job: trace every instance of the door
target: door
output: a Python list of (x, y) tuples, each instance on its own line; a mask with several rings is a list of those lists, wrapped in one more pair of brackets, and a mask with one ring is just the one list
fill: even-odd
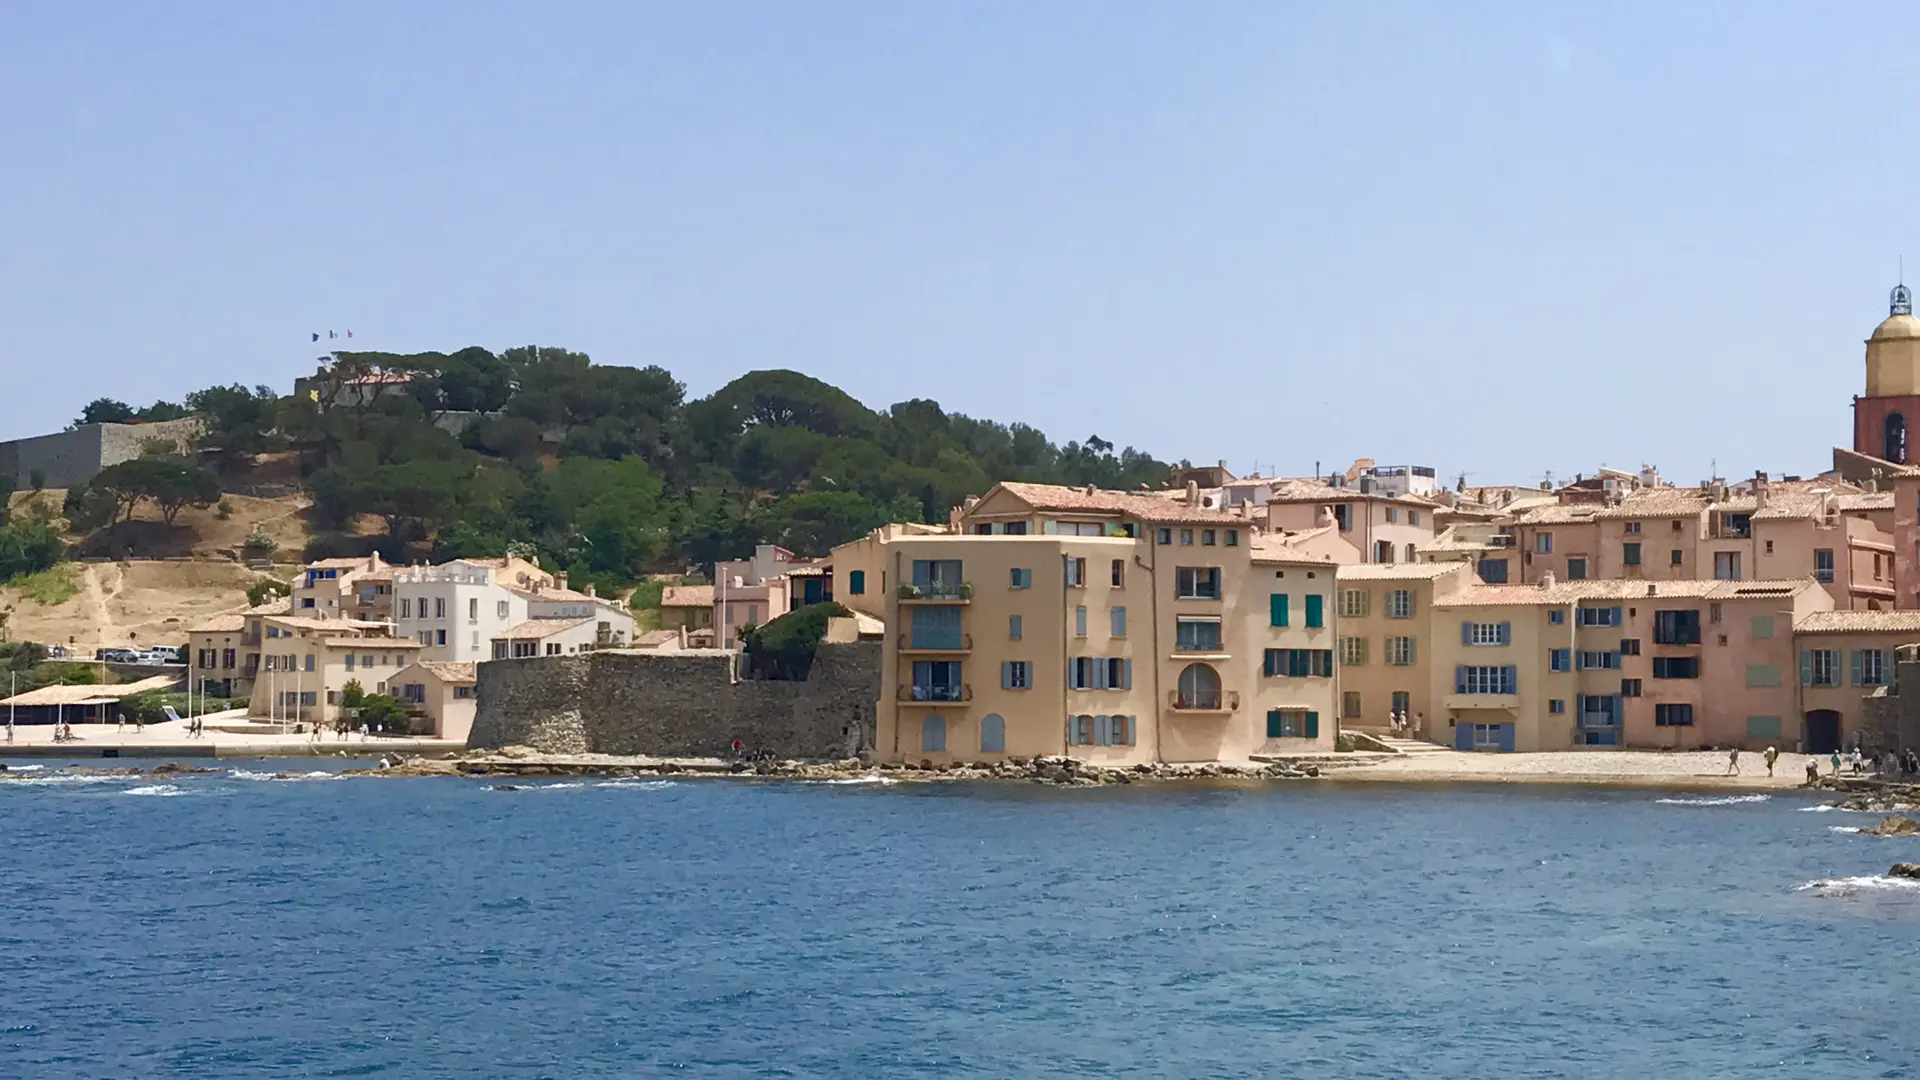
[(1836, 710), (1814, 710), (1806, 713), (1804, 720), (1804, 751), (1809, 754), (1824, 755), (1840, 750), (1842, 745), (1841, 716)]

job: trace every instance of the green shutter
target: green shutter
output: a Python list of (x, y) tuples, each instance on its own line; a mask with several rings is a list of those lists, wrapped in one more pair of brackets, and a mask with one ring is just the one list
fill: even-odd
[(1861, 686), (1862, 672), (1862, 650), (1850, 650), (1850, 683), (1854, 686)]
[(1305, 598), (1305, 625), (1310, 628), (1320, 628), (1323, 624), (1323, 597), (1319, 594), (1308, 594)]
[(1270, 710), (1267, 714), (1267, 738), (1279, 738), (1282, 727), (1282, 714), (1280, 710)]
[(1812, 684), (1812, 650), (1802, 650), (1800, 654), (1800, 684), (1804, 686)]
[(1308, 710), (1305, 714), (1305, 736), (1310, 739), (1316, 739), (1318, 735), (1318, 712)]
[(1270, 621), (1272, 626), (1285, 628), (1288, 624), (1288, 595), (1284, 593), (1275, 593), (1270, 595)]

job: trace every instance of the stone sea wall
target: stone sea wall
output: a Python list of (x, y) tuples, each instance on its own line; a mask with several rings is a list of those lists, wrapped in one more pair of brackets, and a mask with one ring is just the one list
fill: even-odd
[(729, 681), (729, 655), (715, 652), (671, 653), (604, 651), (575, 656), (495, 661), (478, 665), (477, 709), (468, 747), (482, 750), (520, 744), (549, 753), (597, 753), (678, 757), (725, 756), (736, 737), (753, 750), (767, 750), (786, 758), (836, 759), (850, 757), (872, 746), (874, 705), (880, 689), (880, 643), (821, 644), (808, 680), (803, 682)]

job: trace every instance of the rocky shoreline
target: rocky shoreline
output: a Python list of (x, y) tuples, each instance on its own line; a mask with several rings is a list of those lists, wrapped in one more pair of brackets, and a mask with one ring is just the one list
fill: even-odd
[(750, 762), (709, 759), (656, 759), (635, 757), (547, 755), (517, 748), (447, 759), (384, 757), (378, 767), (357, 772), (388, 777), (449, 776), (520, 778), (589, 776), (611, 778), (672, 777), (825, 780), (874, 779), (917, 782), (1022, 781), (1067, 786), (1083, 786), (1204, 780), (1298, 780), (1319, 778), (1332, 764), (1310, 760), (1269, 762), (1247, 766), (1212, 764), (1142, 764), (1112, 768), (1069, 757), (1045, 756), (970, 763), (877, 765), (854, 758), (829, 762), (785, 760)]

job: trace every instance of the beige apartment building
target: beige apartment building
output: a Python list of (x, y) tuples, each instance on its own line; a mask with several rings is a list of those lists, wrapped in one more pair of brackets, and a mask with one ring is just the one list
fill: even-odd
[(1337, 568), (1336, 610), (1339, 629), (1336, 650), (1341, 727), (1383, 732), (1389, 728), (1389, 714), (1398, 712), (1405, 718), (1427, 723), (1436, 713), (1431, 674), (1433, 612), (1436, 603), (1476, 583), (1474, 568), (1465, 562), (1348, 565)]
[(339, 715), (340, 694), (348, 682), (356, 680), (367, 693), (379, 693), (401, 669), (410, 665), (421, 646), (419, 641), (388, 636), (386, 625), (337, 618), (321, 619), (283, 615), (260, 616), (262, 662), (248, 706), (252, 719), (293, 723), (329, 723)]
[(1418, 548), (1435, 536), (1435, 512), (1441, 508), (1434, 500), (1410, 493), (1398, 494), (1375, 488), (1370, 482), (1358, 487), (1340, 487), (1313, 480), (1289, 480), (1278, 485), (1267, 504), (1267, 522), (1272, 531), (1307, 532), (1331, 523), (1339, 536), (1358, 553), (1354, 561), (1366, 563), (1416, 562)]
[[(1798, 653), (1799, 700), (1794, 711), (1803, 716), (1809, 745), (1821, 748), (1854, 746), (1867, 721), (1864, 699), (1892, 681), (1895, 649), (1920, 642), (1920, 610), (1836, 611), (1811, 613), (1797, 621), (1793, 630)], [(1789, 681), (1797, 673), (1788, 671)]]
[(883, 759), (943, 762), (1062, 753), (1107, 765), (1245, 760), (1254, 754), (1331, 749), (1335, 740), (1333, 564), (1300, 557), (1276, 538), (1258, 537), (1242, 514), (1206, 509), (1176, 497), (1009, 483), (999, 485), (961, 510), (952, 529), (892, 525), (833, 551), (834, 595), (843, 605), (883, 620), (888, 631), (875, 740)]

